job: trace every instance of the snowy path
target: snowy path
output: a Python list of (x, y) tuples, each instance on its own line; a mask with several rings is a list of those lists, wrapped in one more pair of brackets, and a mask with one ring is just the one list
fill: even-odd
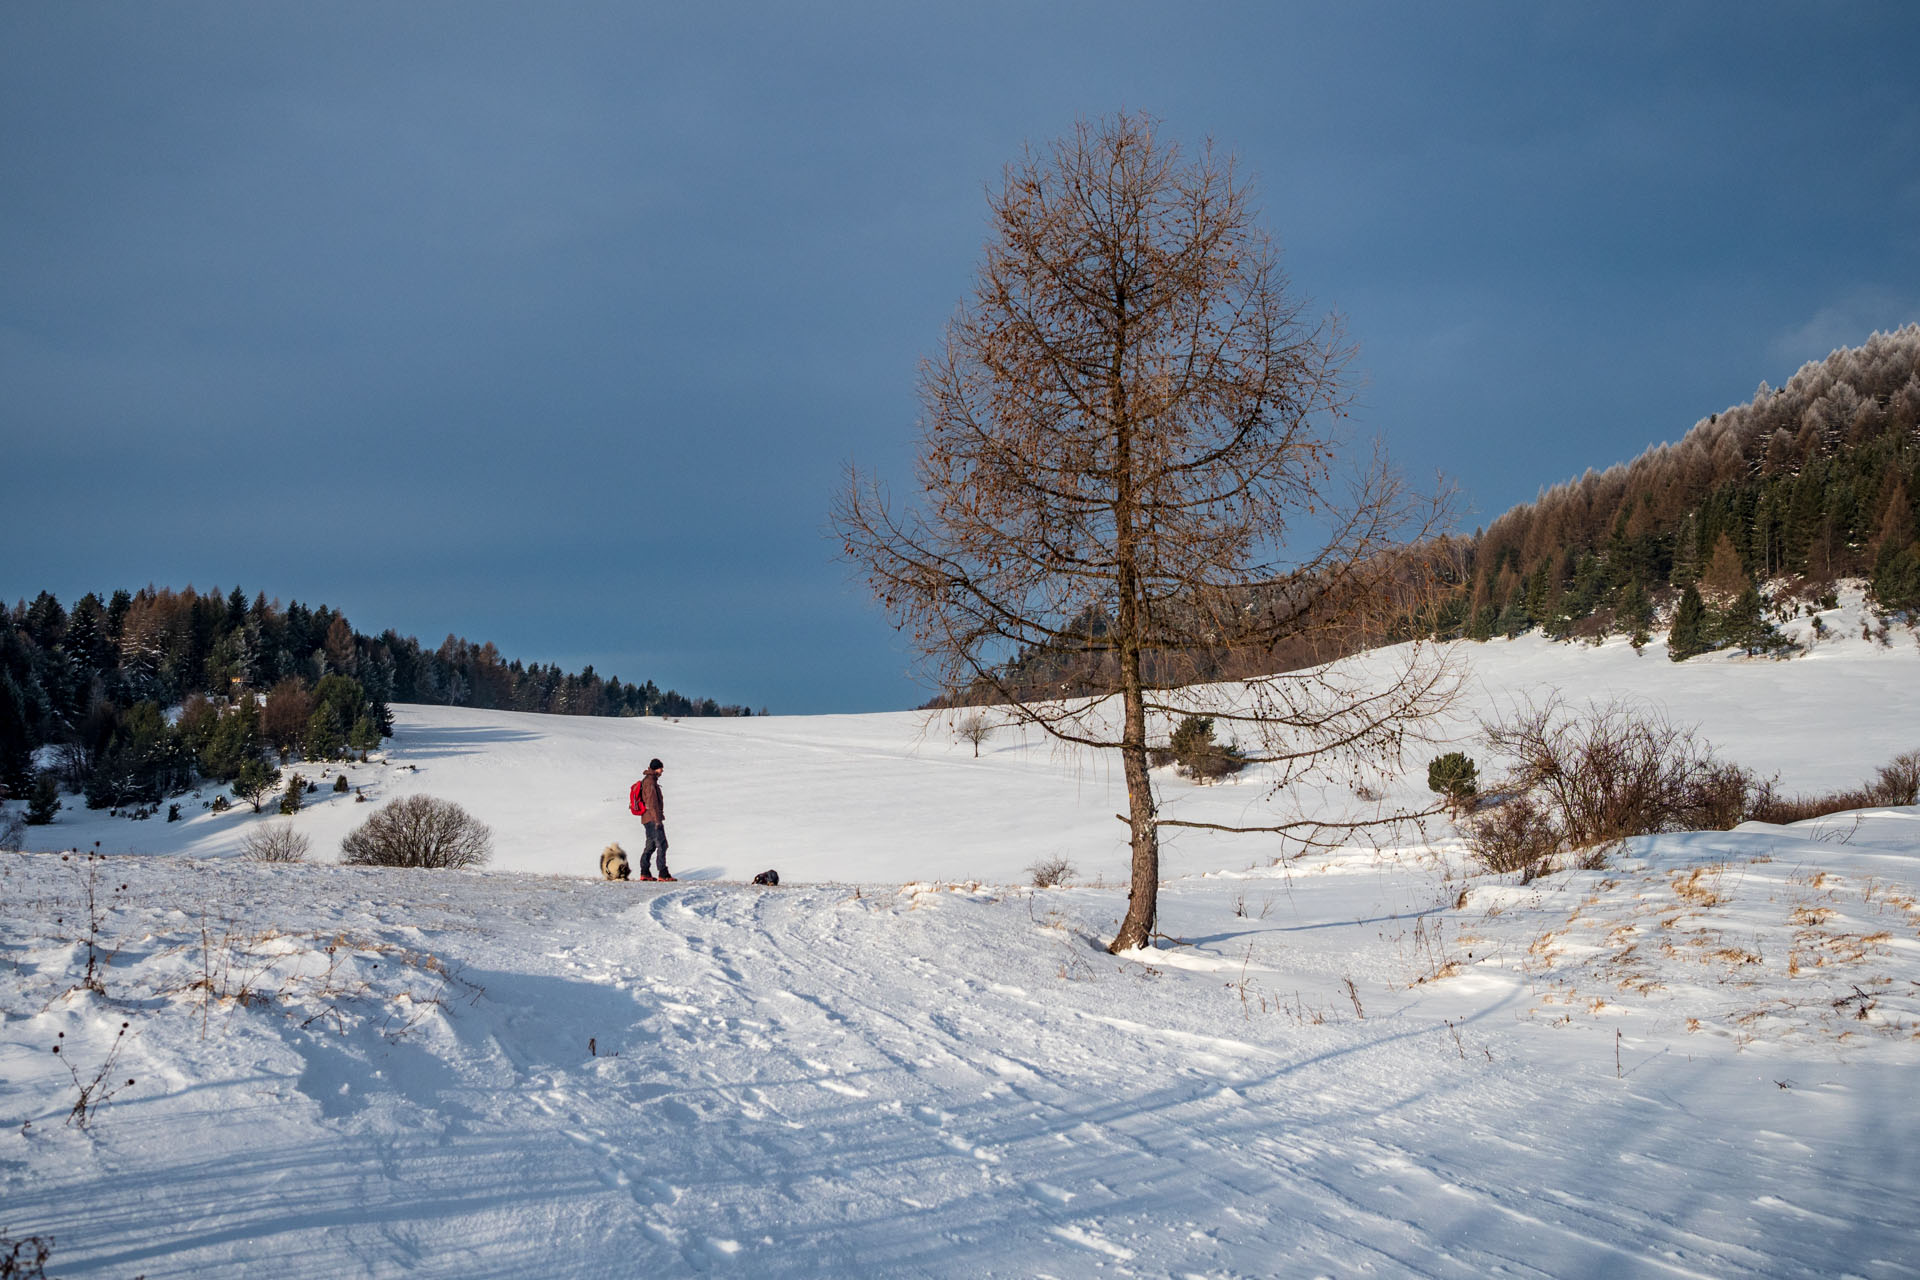
[[(2, 1223), (55, 1235), (61, 1276), (646, 1274), (1658, 1276), (1909, 1275), (1920, 1261), (1905, 1227), (1920, 1170), (1881, 1110), (1911, 1067), (1896, 1055), (1700, 1056), (1637, 1042), (1617, 1080), (1611, 1030), (1529, 1017), (1526, 984), (1500, 965), (1410, 989), (1422, 959), (1409, 938), (1443, 886), (1415, 869), (1177, 882), (1167, 894), (1167, 925), (1197, 944), (1122, 962), (1096, 948), (1119, 905), (1115, 893), (813, 887), (762, 893), (730, 885), (614, 886), (517, 876), (400, 875), (386, 900), (368, 898), (371, 872), (137, 863), (115, 927), (148, 935), (116, 962), (107, 1000), (73, 996), (35, 1014), (10, 1001), (7, 1044), (102, 1028), (126, 1007), (141, 1024), (135, 1067), (154, 1087), (131, 1090), (86, 1131), (61, 1128), (56, 1080), (6, 1070), (6, 1114), (39, 1095), (30, 1130), (0, 1139)], [(165, 945), (198, 925), (168, 904), (210, 894), (283, 930), (381, 939), (387, 996), (446, 962), (454, 976), (405, 1036), (381, 1035), (377, 1019), (299, 1028), (295, 1000), (214, 1012), (204, 1041), (193, 1005), (135, 995), (184, 959)], [(34, 857), (10, 864), (6, 885), (14, 901), (58, 898), (73, 873)], [(9, 951), (24, 996), (72, 953), (15, 941)]]

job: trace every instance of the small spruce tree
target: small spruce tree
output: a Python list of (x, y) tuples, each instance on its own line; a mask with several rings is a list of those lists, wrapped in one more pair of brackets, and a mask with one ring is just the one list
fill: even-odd
[(45, 825), (51, 823), (60, 806), (58, 783), (52, 773), (43, 771), (36, 775), (28, 798), (25, 820), (28, 825)]
[(1649, 643), (1651, 638), (1650, 629), (1653, 618), (1652, 604), (1640, 580), (1635, 578), (1622, 592), (1617, 612), (1620, 625), (1630, 636), (1633, 647), (1637, 650)]
[(1477, 795), (1477, 764), (1463, 752), (1454, 751), (1443, 754), (1430, 762), (1427, 776), (1429, 789), (1442, 797), (1453, 812), (1458, 813)]
[(371, 715), (363, 714), (355, 720), (347, 740), (348, 747), (359, 754), (360, 759), (364, 761), (370, 751), (378, 748), (381, 740), (380, 730)]
[(336, 707), (331, 702), (322, 702), (314, 711), (308, 721), (304, 738), (304, 753), (309, 760), (336, 760), (344, 754), (347, 745)]
[(1756, 588), (1749, 585), (1726, 611), (1721, 621), (1721, 633), (1726, 642), (1742, 649), (1750, 656), (1777, 651), (1790, 645), (1765, 615), (1764, 604)]
[(1668, 641), (1669, 656), (1673, 661), (1678, 662), (1707, 651), (1712, 647), (1707, 638), (1707, 620), (1705, 607), (1699, 591), (1694, 586), (1688, 586), (1683, 593), (1676, 610)]
[(249, 758), (240, 765), (238, 775), (234, 782), (234, 790), (237, 795), (249, 801), (255, 814), (261, 812), (262, 802), (278, 781), (280, 774), (278, 768), (272, 768), (258, 758)]

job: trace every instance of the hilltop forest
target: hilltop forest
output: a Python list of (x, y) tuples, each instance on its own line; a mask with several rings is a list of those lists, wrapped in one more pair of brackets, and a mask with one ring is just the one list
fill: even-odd
[(1777, 583), (1776, 600), (1824, 595), (1839, 577), (1866, 578), (1881, 609), (1892, 613), (1920, 608), (1920, 327), (1912, 324), (1803, 366), (1781, 389), (1762, 384), (1750, 402), (1709, 416), (1676, 443), (1656, 446), (1632, 461), (1546, 490), (1533, 502), (1514, 507), (1472, 537), (1454, 541), (1453, 582), (1425, 616), (1431, 632), (1443, 638), (1511, 636), (1536, 627), (1557, 638), (1647, 633), (1657, 606), (1670, 605), (1675, 659), (1725, 644), (1765, 647), (1765, 628), (1752, 625), (1763, 583)]
[[(747, 715), (749, 710), (600, 676), (589, 666), (579, 673), (503, 659), (495, 647), (450, 636), (435, 650), (388, 630), (376, 638), (358, 633), (338, 611), (231, 593), (149, 588), (87, 595), (67, 609), (47, 591), (0, 613), (0, 789), (18, 795), (61, 786), (80, 792), (96, 807), (152, 805), (203, 778), (224, 783), (271, 772), (272, 756), (327, 760), (372, 749), (392, 729), (387, 704), (397, 701), (576, 715)], [(34, 751), (54, 746), (57, 767), (35, 773)]]

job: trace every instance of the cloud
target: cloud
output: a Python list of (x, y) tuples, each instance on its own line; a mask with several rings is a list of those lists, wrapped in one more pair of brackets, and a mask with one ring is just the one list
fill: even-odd
[(1795, 365), (1823, 358), (1838, 348), (1858, 346), (1874, 331), (1890, 331), (1920, 319), (1920, 301), (1879, 289), (1863, 289), (1852, 292), (1817, 311), (1807, 322), (1777, 335), (1769, 344), (1769, 353), (1783, 362)]

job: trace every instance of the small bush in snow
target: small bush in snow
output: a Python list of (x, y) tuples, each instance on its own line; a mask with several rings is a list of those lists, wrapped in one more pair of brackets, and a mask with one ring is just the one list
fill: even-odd
[(346, 775), (343, 773), (338, 775), (332, 789), (336, 794), (346, 793), (351, 788)]
[(1064, 856), (1057, 855), (1029, 865), (1028, 871), (1035, 888), (1048, 888), (1064, 886), (1077, 874), (1077, 867)]
[(355, 865), (449, 869), (458, 869), (483, 865), (491, 856), (491, 830), (455, 803), (421, 794), (393, 800), (376, 811), (366, 822), (342, 841), (343, 862)]
[(1198, 780), (1207, 780), (1230, 776), (1246, 767), (1245, 755), (1236, 744), (1217, 742), (1213, 735), (1214, 720), (1210, 717), (1189, 715), (1183, 718), (1171, 735), (1164, 757), (1173, 761), (1181, 771)]
[(1489, 870), (1521, 870), (1531, 880), (1556, 853), (1588, 849), (1590, 865), (1626, 838), (1666, 831), (1729, 828), (1747, 817), (1754, 780), (1745, 771), (1717, 760), (1690, 728), (1674, 725), (1657, 711), (1618, 700), (1577, 709), (1556, 695), (1540, 705), (1524, 707), (1510, 722), (1485, 726), (1488, 743), (1515, 764), (1500, 786), (1511, 798), (1469, 821), (1468, 846)]
[(1887, 805), (1909, 806), (1920, 803), (1920, 751), (1908, 751), (1879, 769), (1877, 779), (1871, 788), (1878, 802)]
[(1515, 796), (1471, 816), (1465, 825), (1468, 850), (1486, 870), (1497, 873), (1521, 872), (1524, 882), (1529, 882), (1544, 871), (1563, 846), (1563, 837), (1543, 806), (1525, 796)]
[(9, 809), (0, 812), (0, 850), (17, 851), (22, 849), (24, 842), (24, 816), (19, 812)]
[(1430, 762), (1427, 777), (1429, 789), (1440, 796), (1457, 813), (1466, 807), (1477, 793), (1477, 764), (1464, 753), (1456, 751), (1443, 754)]
[(241, 842), (242, 857), (248, 861), (278, 863), (302, 862), (311, 850), (309, 837), (294, 830), (292, 823), (272, 823), (250, 832)]
[(294, 773), (290, 777), (287, 787), (279, 803), (279, 811), (283, 816), (297, 814), (303, 807), (306, 784), (298, 773)]

